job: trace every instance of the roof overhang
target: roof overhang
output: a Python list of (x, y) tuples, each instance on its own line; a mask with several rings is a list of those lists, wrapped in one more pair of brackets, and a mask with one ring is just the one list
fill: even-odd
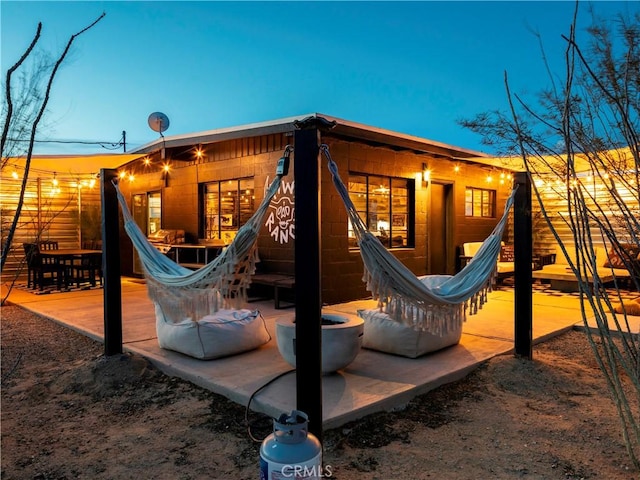
[(192, 133), (169, 136), (164, 136), (154, 141), (148, 143), (134, 150), (134, 152), (144, 154), (155, 152), (165, 148), (181, 147), (202, 144), (218, 143), (224, 141), (248, 137), (280, 133), (286, 133), (294, 130), (294, 122), (304, 117), (290, 117), (282, 119), (266, 122), (262, 122)]
[(241, 138), (280, 133), (292, 133), (296, 128), (297, 123), (312, 118), (324, 119), (334, 124), (330, 131), (335, 136), (363, 141), (400, 150), (410, 150), (414, 152), (446, 157), (454, 159), (483, 158), (487, 157), (484, 153), (450, 145), (439, 142), (353, 122), (319, 113), (302, 115), (264, 122), (218, 129), (195, 133), (162, 137), (135, 150), (136, 153), (149, 153), (158, 151), (164, 148), (181, 147), (214, 143)]

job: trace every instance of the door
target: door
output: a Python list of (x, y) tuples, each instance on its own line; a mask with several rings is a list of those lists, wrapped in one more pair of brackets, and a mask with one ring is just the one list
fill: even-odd
[(428, 214), (428, 268), (429, 274), (453, 274), (455, 267), (455, 254), (451, 239), (452, 235), (451, 215), (452, 195), (453, 190), (451, 184), (441, 184), (432, 182), (430, 188), (431, 188)]
[(151, 235), (161, 229), (161, 192), (152, 192), (147, 195), (147, 220), (146, 218), (147, 226), (147, 235)]
[[(132, 215), (135, 222), (143, 233), (148, 234), (148, 216), (147, 212), (148, 210), (147, 193), (143, 194), (139, 194), (133, 195), (132, 204)], [(133, 273), (139, 275), (144, 275), (144, 272), (140, 262), (138, 254), (135, 248), (133, 250)]]
[[(132, 215), (135, 222), (138, 226), (147, 236), (158, 231), (161, 227), (161, 192), (146, 193), (133, 195), (132, 210)], [(134, 248), (133, 253), (133, 273), (143, 275), (144, 273), (136, 250)]]

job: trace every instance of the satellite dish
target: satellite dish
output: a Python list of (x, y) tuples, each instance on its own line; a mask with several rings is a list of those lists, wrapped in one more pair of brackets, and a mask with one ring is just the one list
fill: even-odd
[(164, 113), (158, 112), (154, 112), (149, 115), (148, 119), (148, 123), (151, 129), (161, 134), (168, 129), (170, 124), (169, 119)]

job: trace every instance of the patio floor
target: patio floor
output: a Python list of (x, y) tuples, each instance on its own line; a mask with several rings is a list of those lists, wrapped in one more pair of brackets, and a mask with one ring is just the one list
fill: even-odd
[[(460, 379), (494, 356), (513, 353), (513, 291), (508, 288), (490, 293), (488, 302), (478, 314), (468, 318), (459, 344), (417, 359), (410, 359), (363, 349), (348, 367), (336, 373), (323, 377), (323, 428), (333, 428), (377, 411), (400, 408), (414, 397), (444, 384)], [(292, 310), (275, 310), (272, 300), (250, 303), (248, 307), (260, 310), (273, 338), (268, 344), (254, 351), (221, 359), (204, 361), (159, 348), (156, 336), (154, 310), (146, 292), (146, 286), (137, 279), (122, 278), (122, 304), (124, 349), (145, 357), (166, 374), (182, 378), (246, 406), (252, 395), (271, 380), (291, 368), (280, 356), (275, 339), (275, 321), (279, 316), (290, 314)], [(19, 288), (13, 288), (9, 302), (49, 318), (98, 341), (103, 342), (103, 289), (98, 289), (37, 295)], [(545, 293), (533, 293), (533, 343), (541, 342), (582, 324), (578, 297), (571, 295), (549, 295)], [(252, 400), (251, 409), (275, 417), (295, 408), (296, 375), (292, 373), (284, 376), (261, 390)], [(370, 299), (330, 306), (332, 310), (355, 314), (356, 309), (376, 306)], [(634, 323), (632, 332), (640, 330), (640, 317), (630, 317)]]

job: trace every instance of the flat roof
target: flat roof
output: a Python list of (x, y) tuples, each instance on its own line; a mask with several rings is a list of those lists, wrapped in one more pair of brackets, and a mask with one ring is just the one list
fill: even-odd
[(331, 131), (332, 135), (362, 140), (400, 149), (407, 149), (422, 153), (426, 153), (464, 160), (473, 158), (482, 163), (482, 159), (489, 157), (484, 153), (472, 150), (418, 137), (358, 123), (319, 113), (313, 113), (261, 122), (222, 128), (199, 132), (161, 137), (134, 150), (137, 153), (149, 153), (164, 148), (180, 147), (188, 145), (214, 143), (233, 139), (270, 134), (291, 132), (296, 129), (296, 123), (311, 118), (324, 119), (335, 124)]

